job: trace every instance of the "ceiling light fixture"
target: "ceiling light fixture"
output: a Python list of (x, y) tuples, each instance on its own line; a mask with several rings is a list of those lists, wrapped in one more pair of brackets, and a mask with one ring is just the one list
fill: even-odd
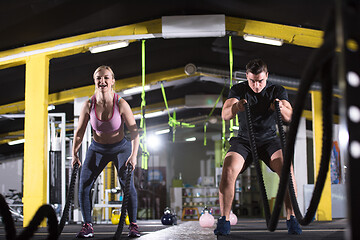
[(25, 142), (25, 141), (24, 137), (23, 139), (20, 139), (8, 142), (8, 145), (13, 145), (20, 144)]
[(162, 129), (164, 130), (159, 130), (154, 133), (157, 135), (165, 134), (170, 132), (170, 129)]
[(116, 49), (121, 48), (127, 47), (129, 44), (129, 42), (125, 40), (126, 41), (121, 41), (108, 43), (91, 47), (90, 46), (89, 50), (91, 53), (97, 53), (112, 50)]
[(244, 40), (253, 42), (266, 44), (278, 46), (282, 46), (283, 44), (283, 39), (273, 38), (266, 37), (264, 36), (260, 36), (249, 34), (244, 34), (243, 36)]
[(164, 112), (162, 111), (157, 111), (155, 112), (147, 113), (145, 114), (145, 118), (150, 118), (157, 117), (163, 115)]
[(191, 138), (187, 138), (184, 140), (188, 142), (191, 141), (196, 141), (196, 137), (189, 137)]
[[(132, 94), (139, 93), (143, 91), (143, 87), (141, 85), (140, 87), (136, 87), (124, 90), (123, 89), (123, 94)], [(145, 92), (146, 91), (150, 89), (150, 86), (149, 85), (145, 85), (144, 88)]]

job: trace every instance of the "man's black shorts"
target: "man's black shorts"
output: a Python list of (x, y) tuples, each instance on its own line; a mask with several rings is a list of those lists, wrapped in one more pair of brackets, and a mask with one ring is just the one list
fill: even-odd
[[(229, 152), (234, 152), (238, 153), (245, 159), (245, 163), (240, 173), (244, 172), (251, 164), (253, 160), (250, 146), (249, 141), (236, 137), (232, 137), (229, 142), (231, 146), (230, 147), (228, 151)], [(258, 154), (259, 159), (261, 159), (273, 172), (274, 170), (270, 168), (270, 159), (273, 153), (282, 148), (281, 147), (280, 138), (276, 137), (269, 140), (262, 142), (256, 143), (256, 146)]]

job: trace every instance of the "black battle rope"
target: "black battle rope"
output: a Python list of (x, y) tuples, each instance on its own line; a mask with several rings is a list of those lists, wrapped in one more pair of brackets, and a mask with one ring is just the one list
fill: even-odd
[(50, 205), (45, 204), (40, 207), (37, 211), (35, 215), (29, 224), (17, 238), (16, 235), (16, 231), (13, 220), (10, 213), (9, 208), (3, 196), (0, 194), (0, 214), (3, 218), (3, 221), (5, 226), (6, 238), (7, 240), (24, 239), (29, 239), (33, 236), (35, 231), (37, 231), (38, 227), (41, 223), (44, 218), (48, 218), (48, 224), (49, 234), (47, 239), (58, 239), (61, 233), (68, 218), (69, 213), (70, 205), (73, 199), (75, 182), (77, 173), (78, 172), (79, 164), (75, 162), (72, 175), (66, 202), (62, 217), (58, 226), (58, 223), (55, 211)]
[[(319, 172), (314, 191), (308, 211), (303, 219), (298, 206), (292, 181), (291, 180), (289, 186), (290, 192), (290, 196), (296, 217), (301, 225), (308, 225), (312, 220), (318, 205), (324, 185), (329, 166), (330, 155), (332, 140), (332, 82), (330, 77), (326, 75), (326, 70), (330, 72), (328, 68), (323, 68), (324, 65), (328, 67), (334, 54), (335, 43), (334, 30), (330, 29), (325, 36), (323, 45), (315, 51), (307, 65), (306, 70), (299, 88), (288, 136), (288, 140), (285, 144), (285, 133), (279, 133), (282, 139), (282, 146), (285, 146), (284, 163), (281, 176), (273, 213), (270, 216), (270, 211), (265, 188), (256, 149), (255, 141), (251, 140), (254, 136), (252, 129), (251, 116), (248, 104), (245, 104), (246, 116), (251, 118), (247, 120), (249, 134), (249, 138), (254, 161), (258, 174), (260, 189), (263, 198), (264, 208), (268, 231), (275, 231), (284, 199), (289, 178), (292, 180), (290, 172), (291, 160), (293, 156), (297, 130), (307, 94), (313, 81), (319, 69), (323, 69), (322, 84), (322, 95), (323, 119), (327, 119), (323, 123), (323, 142), (320, 167)], [(282, 126), (278, 128), (281, 132)]]
[(268, 225), (268, 221), (271, 217), (269, 203), (267, 200), (267, 195), (265, 187), (262, 173), (257, 151), (256, 146), (255, 137), (253, 128), (252, 121), (249, 104), (245, 102), (244, 107), (245, 105), (246, 122), (247, 124), (249, 141), (251, 149), (253, 159), (258, 178), (260, 191), (263, 198), (263, 202), (264, 208), (265, 218)]
[[(67, 200), (64, 208), (62, 217), (59, 224), (58, 223), (55, 211), (54, 210), (51, 205), (43, 204), (37, 211), (35, 215), (29, 224), (22, 232), (17, 238), (16, 235), (16, 231), (13, 219), (10, 212), (9, 207), (4, 197), (0, 194), (0, 216), (2, 216), (2, 219), (5, 226), (6, 240), (26, 240), (31, 238), (37, 230), (44, 218), (48, 218), (48, 230), (49, 234), (47, 238), (49, 240), (54, 240), (58, 239), (61, 233), (68, 218), (70, 206), (73, 200), (74, 190), (77, 172), (78, 172), (79, 164), (75, 163), (72, 174), (69, 189), (67, 196)], [(113, 238), (115, 240), (120, 240), (122, 232), (126, 216), (127, 207), (129, 199), (129, 192), (132, 168), (132, 164), (128, 164), (126, 171), (126, 178), (123, 203), (121, 213), (121, 215), (117, 230)]]
[[(273, 232), (276, 228), (279, 216), (281, 211), (288, 182), (290, 172), (291, 160), (293, 156), (296, 137), (300, 119), (306, 101), (305, 101), (311, 85), (314, 80), (319, 69), (333, 56), (335, 47), (335, 36), (334, 25), (331, 20), (328, 28), (325, 32), (324, 41), (321, 47), (315, 50), (311, 56), (306, 66), (298, 91), (291, 122), (289, 132), (288, 132), (286, 145), (284, 153), (284, 160), (283, 169), (280, 178), (279, 186), (273, 211), (272, 216), (269, 222), (268, 229)], [(303, 225), (310, 223), (313, 217), (311, 217), (308, 213), (304, 222), (300, 217), (297, 213), (296, 217), (299, 217), (299, 223)], [(314, 192), (321, 192), (320, 186), (321, 182), (319, 178), (321, 175), (319, 173), (317, 183)], [(313, 207), (315, 202), (315, 198), (312, 198), (311, 202)], [(322, 154), (323, 159), (324, 154)], [(320, 172), (323, 174), (323, 171)]]
[[(320, 69), (331, 72), (331, 70), (323, 68), (334, 57), (334, 50), (336, 45), (333, 18), (331, 18), (329, 22), (328, 29), (325, 33), (324, 42), (322, 46), (314, 52), (306, 66), (305, 70), (298, 92), (295, 104), (289, 131), (287, 136), (287, 140), (284, 155), (284, 163), (282, 173), (280, 179), (279, 188), (275, 204), (273, 215), (279, 214), (281, 210), (281, 205), (284, 199), (287, 182), (289, 179), (291, 162), (294, 152), (294, 147), (298, 128), (302, 112), (304, 108), (305, 100), (311, 85)], [(320, 167), (313, 195), (307, 213), (303, 219), (297, 205), (296, 196), (295, 197), (292, 181), (290, 184), (290, 198), (292, 202), (295, 214), (300, 224), (305, 225), (309, 224), (312, 220), (318, 205), (321, 195), (328, 169), (328, 162), (330, 158), (330, 154), (332, 139), (332, 82), (330, 77), (323, 75), (322, 78), (322, 95), (323, 99), (322, 103), (323, 111), (323, 142)], [(270, 221), (269, 231), (274, 231), (277, 223), (273, 221)]]
[(27, 227), (22, 231), (20, 235), (16, 237), (16, 231), (12, 217), (10, 212), (9, 207), (6, 202), (4, 197), (0, 193), (0, 215), (2, 216), (3, 222), (5, 226), (6, 238), (8, 240), (26, 240), (31, 238), (44, 218), (48, 218), (48, 230), (49, 234), (47, 238), (49, 240), (53, 240), (58, 238), (57, 231), (57, 219), (56, 214), (53, 208), (49, 205), (43, 205), (38, 209), (33, 218)]
[(70, 207), (73, 200), (74, 195), (74, 191), (75, 183), (79, 166), (78, 162), (75, 162), (74, 166), (73, 167), (73, 171), (71, 177), (70, 183), (67, 196), (65, 205), (60, 222), (58, 228), (58, 234), (60, 237), (61, 232), (62, 232), (66, 222), (68, 220)]
[(128, 203), (130, 195), (129, 193), (132, 169), (134, 168), (132, 166), (129, 162), (126, 169), (126, 171), (125, 188), (123, 192), (124, 194), (123, 202), (122, 204), (120, 220), (119, 221), (117, 230), (114, 236), (113, 235), (113, 240), (117, 240), (121, 239), (121, 235), (122, 233), (125, 220), (126, 216)]
[[(299, 208), (295, 193), (294, 186), (292, 179), (291, 172), (289, 174), (289, 188), (290, 196), (293, 208), (297, 219), (301, 225), (308, 225), (312, 220), (314, 216), (321, 197), (322, 192), (326, 179), (327, 173), (329, 169), (329, 164), (331, 152), (332, 144), (332, 94), (331, 67), (331, 59), (325, 63), (325, 66), (322, 70), (323, 75), (321, 79), (322, 89), (322, 105), (323, 113), (322, 118), (324, 119), (322, 129), (323, 129), (323, 133), (322, 137), (323, 141), (320, 165), (319, 173), (317, 179), (312, 198), (310, 204), (304, 217), (303, 217)], [(283, 150), (285, 145), (285, 134), (282, 127), (281, 113), (280, 112), (279, 104), (277, 101), (276, 106), (276, 114)]]

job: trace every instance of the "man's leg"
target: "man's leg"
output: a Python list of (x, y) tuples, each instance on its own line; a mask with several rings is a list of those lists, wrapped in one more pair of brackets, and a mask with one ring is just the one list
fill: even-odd
[(219, 200), (220, 206), (221, 216), (226, 216), (226, 220), (228, 221), (234, 196), (235, 184), (237, 177), (244, 165), (245, 161), (243, 157), (239, 153), (233, 152), (228, 152), (225, 157), (219, 189)]
[[(290, 234), (301, 234), (302, 230), (301, 230), (300, 226), (294, 217), (295, 216), (290, 199), (288, 188), (287, 187), (285, 195), (285, 199), (284, 201), (287, 214), (287, 218), (288, 232)], [(270, 166), (278, 175), (280, 178), (283, 165), (283, 157), (282, 150), (277, 150), (276, 152), (272, 154), (270, 161)], [(295, 194), (297, 197), (297, 189), (296, 182), (294, 174), (293, 166), (291, 163), (290, 170), (294, 187)]]
[[(270, 162), (270, 166), (278, 175), (280, 178), (283, 165), (283, 161), (282, 150), (279, 150), (272, 154)], [(288, 189), (286, 189), (285, 200), (285, 206), (287, 214), (287, 220), (291, 219), (290, 218), (290, 215), (294, 215), (294, 212), (291, 203), (289, 195)], [(293, 167), (291, 164), (291, 173), (294, 185), (295, 194), (297, 195), (296, 181), (294, 175)]]
[(230, 224), (229, 217), (233, 199), (234, 197), (234, 192), (235, 182), (238, 175), (243, 167), (245, 162), (243, 157), (239, 153), (233, 152), (228, 152), (225, 157), (219, 189), (219, 197), (221, 216), (218, 220), (216, 229), (214, 231), (214, 235), (228, 235), (230, 232)]

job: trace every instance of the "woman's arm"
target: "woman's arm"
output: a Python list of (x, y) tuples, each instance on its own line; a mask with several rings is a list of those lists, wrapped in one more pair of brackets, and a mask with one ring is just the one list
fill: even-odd
[(90, 116), (89, 114), (90, 110), (90, 105), (89, 101), (86, 101), (83, 105), (80, 114), (77, 128), (74, 135), (72, 153), (72, 165), (74, 165), (77, 161), (80, 167), (81, 163), (81, 162), (78, 156), (78, 152), (82, 142), (84, 134), (86, 130), (87, 124), (89, 120)]
[(125, 123), (127, 127), (130, 132), (132, 151), (130, 156), (126, 163), (126, 165), (130, 162), (134, 170), (137, 163), (137, 156), (139, 145), (139, 135), (138, 130), (134, 116), (132, 111), (129, 105), (124, 99), (120, 99), (119, 103), (119, 107), (120, 111), (121, 112)]

